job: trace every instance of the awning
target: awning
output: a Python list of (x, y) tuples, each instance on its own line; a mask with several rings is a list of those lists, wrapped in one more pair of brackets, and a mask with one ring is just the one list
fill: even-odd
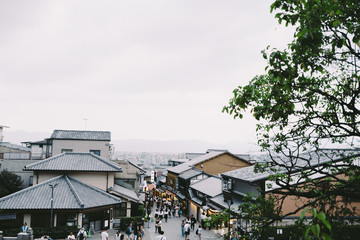
[(224, 210), (219, 207), (213, 204), (209, 203), (206, 204), (210, 207), (210, 211), (211, 210), (221, 211)]
[(180, 200), (185, 200), (185, 196), (182, 194), (178, 192), (179, 193), (176, 193), (177, 198), (182, 199)]
[(190, 198), (192, 199), (190, 200), (201, 207), (203, 202), (202, 200), (196, 197), (192, 197), (194, 198)]
[(151, 191), (151, 190), (156, 188), (154, 184), (150, 184), (147, 186), (149, 191)]

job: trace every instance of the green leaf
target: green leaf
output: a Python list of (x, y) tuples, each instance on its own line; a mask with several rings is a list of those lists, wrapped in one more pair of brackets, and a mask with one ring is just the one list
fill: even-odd
[(315, 208), (312, 208), (311, 211), (311, 213), (315, 219), (317, 216), (317, 212)]
[(324, 213), (320, 213), (319, 212), (318, 217), (327, 228), (331, 231), (331, 227), (330, 223), (326, 220), (326, 217)]
[(306, 208), (301, 212), (300, 219), (301, 220), (303, 220), (305, 215), (308, 210), (308, 208)]

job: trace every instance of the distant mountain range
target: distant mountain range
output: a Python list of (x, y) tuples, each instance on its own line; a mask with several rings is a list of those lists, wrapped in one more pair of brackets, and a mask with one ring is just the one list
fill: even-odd
[[(236, 141), (230, 141), (226, 143), (222, 144), (216, 144), (204, 141), (198, 140), (170, 140), (166, 141), (156, 140), (132, 139), (124, 139), (122, 140), (112, 140), (111, 142), (115, 147), (115, 151), (144, 152), (152, 152), (175, 153), (205, 152), (208, 149), (226, 149), (233, 153), (246, 154), (260, 151), (259, 150), (259, 147), (254, 143), (240, 140)], [(4, 130), (4, 142), (10, 142), (16, 144), (21, 144), (21, 142), (33, 141), (37, 141), (42, 140), (51, 136), (51, 133), (43, 132), (12, 131), (8, 131)]]
[(251, 143), (243, 141), (233, 141), (226, 144), (218, 144), (210, 143), (205, 141), (197, 140), (170, 140), (166, 141), (154, 140), (132, 139), (126, 139), (124, 140), (113, 140), (112, 142), (115, 147), (115, 151), (147, 152), (156, 152), (179, 153), (201, 153), (206, 152), (207, 149), (225, 149), (231, 152), (236, 153), (242, 153), (246, 154), (254, 151), (258, 151), (258, 147)]

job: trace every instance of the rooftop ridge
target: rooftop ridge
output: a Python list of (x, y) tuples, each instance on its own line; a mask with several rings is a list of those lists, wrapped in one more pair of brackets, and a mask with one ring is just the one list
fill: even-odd
[(91, 155), (104, 163), (112, 167), (119, 168), (121, 169), (121, 173), (122, 172), (122, 168), (117, 164), (110, 161), (111, 160), (107, 160), (103, 158), (102, 158), (99, 156), (95, 154), (91, 153), (89, 154)]
[(82, 185), (90, 188), (99, 193), (104, 194), (105, 194), (115, 200), (120, 200), (120, 201), (122, 200), (110, 194), (106, 191), (100, 189), (94, 186), (87, 184), (86, 184), (82, 182), (77, 179), (70, 176), (67, 176), (70, 180), (78, 183)]
[[(114, 163), (95, 154), (91, 153), (70, 152), (66, 152), (34, 163), (28, 165), (24, 167), (24, 171), (74, 171), (103, 172), (122, 172), (122, 168), (118, 164)], [(96, 165), (90, 165), (86, 163), (93, 162)], [(72, 168), (72, 164), (76, 164), (73, 166), (81, 166), (76, 168)]]
[(74, 195), (81, 208), (84, 208), (84, 204), (85, 205), (78, 195), (75, 189), (70, 181), (68, 176), (67, 175), (63, 175), (65, 180), (69, 187), (71, 191)]
[(31, 188), (29, 187), (13, 193), (9, 195), (2, 197), (0, 202), (5, 200), (10, 199), (16, 195), (22, 194), (34, 189), (36, 189), (42, 187), (42, 186), (59, 179), (63, 176), (61, 175), (56, 177), (43, 182), (35, 185), (32, 187)]
[(32, 171), (30, 170), (32, 169), (28, 170), (29, 166), (30, 168), (35, 166), (38, 165), (42, 164), (46, 162), (49, 162), (61, 156), (65, 155), (65, 153), (61, 153), (61, 154), (50, 157), (43, 160), (38, 161), (34, 163), (24, 166), (24, 169), (22, 170), (28, 171)]

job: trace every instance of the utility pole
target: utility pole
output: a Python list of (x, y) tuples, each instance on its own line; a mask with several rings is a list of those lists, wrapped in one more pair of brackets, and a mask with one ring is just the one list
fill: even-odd
[(52, 185), (54, 184), (49, 184), (49, 186), (51, 189), (51, 209), (50, 224), (50, 228), (54, 227), (53, 226), (53, 213), (54, 197), (54, 188), (59, 184), (55, 183), (57, 184)]

